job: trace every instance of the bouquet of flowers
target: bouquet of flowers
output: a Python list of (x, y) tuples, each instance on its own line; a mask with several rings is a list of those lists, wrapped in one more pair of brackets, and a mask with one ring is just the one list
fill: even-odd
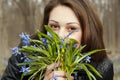
[(61, 65), (58, 69), (63, 71), (66, 72), (68, 77), (67, 76), (66, 80), (70, 80), (70, 78), (71, 74), (76, 73), (76, 71), (81, 69), (85, 71), (87, 75), (90, 80), (96, 80), (95, 75), (94, 77), (93, 73), (102, 78), (102, 77), (98, 71), (91, 65), (89, 64), (91, 56), (90, 58), (90, 56), (95, 53), (102, 50), (95, 50), (88, 52), (84, 54), (82, 52), (83, 48), (84, 50), (85, 45), (80, 47), (81, 48), (76, 48), (76, 46), (78, 42), (76, 40), (69, 38), (69, 34), (70, 35), (74, 32), (69, 33), (64, 39), (61, 39), (51, 28), (46, 25), (45, 28), (47, 32), (47, 34), (45, 34), (39, 31), (37, 31), (37, 34), (39, 39), (30, 39), (30, 36), (24, 33), (23, 32), (20, 36), (22, 40), (22, 44), (23, 42), (24, 44), (25, 45), (20, 48), (17, 47), (12, 49), (12, 50), (15, 54), (25, 54), (23, 55), (25, 56), (20, 58), (24, 60), (24, 61), (25, 62), (21, 63), (16, 64), (21, 67), (20, 73), (21, 72), (23, 73), (21, 79), (22, 80), (24, 76), (26, 76), (30, 75), (29, 79), (27, 80), (42, 80), (44, 78), (45, 74), (46, 67), (51, 64), (54, 63), (60, 62), (61, 64)]

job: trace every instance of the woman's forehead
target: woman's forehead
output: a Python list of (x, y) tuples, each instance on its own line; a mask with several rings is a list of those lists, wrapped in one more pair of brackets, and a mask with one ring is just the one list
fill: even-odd
[(58, 6), (57, 6), (54, 8), (53, 9), (50, 13), (50, 15), (49, 20), (53, 20), (57, 22), (61, 21), (69, 23), (70, 22), (74, 22), (79, 23), (78, 19), (75, 14), (73, 10), (71, 8), (64, 6), (60, 5)]

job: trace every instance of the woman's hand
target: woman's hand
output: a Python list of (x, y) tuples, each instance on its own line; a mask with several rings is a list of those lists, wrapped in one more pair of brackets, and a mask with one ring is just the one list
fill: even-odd
[[(67, 74), (63, 71), (56, 70), (54, 69), (60, 67), (60, 63), (54, 63), (52, 64), (47, 67), (45, 75), (44, 80), (65, 80), (67, 78)], [(71, 80), (75, 80), (74, 79), (71, 75)]]

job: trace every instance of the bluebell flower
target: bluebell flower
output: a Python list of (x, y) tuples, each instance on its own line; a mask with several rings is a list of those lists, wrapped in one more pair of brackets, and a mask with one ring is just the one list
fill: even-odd
[(32, 62), (32, 60), (28, 58), (26, 58), (25, 57), (24, 62)]
[(35, 48), (38, 46), (34, 45), (32, 46)]
[(52, 34), (51, 36), (50, 32), (47, 32), (47, 35), (52, 38)]
[(74, 74), (74, 79), (77, 80), (77, 73)]
[(65, 46), (68, 47), (66, 48), (70, 49), (70, 45), (69, 44)]
[(26, 46), (30, 45), (30, 35), (26, 35), (28, 34), (21, 32), (23, 33), (19, 35), (22, 40), (23, 45)]
[(20, 57), (20, 60), (23, 60), (24, 58), (25, 57)]
[(64, 39), (60, 40), (61, 45), (60, 43), (60, 49), (64, 48), (63, 47)]
[(72, 33), (77, 32), (80, 30), (75, 30), (75, 31), (68, 33), (68, 34), (64, 39), (68, 38)]
[(12, 51), (15, 56), (18, 56), (16, 55), (21, 54), (21, 52), (19, 52), (19, 48), (17, 47), (13, 47), (15, 48), (11, 48)]
[(22, 66), (20, 71), (18, 72), (26, 73), (30, 71), (29, 68), (28, 66), (28, 68), (24, 66)]
[(90, 62), (91, 57), (89, 56), (88, 55), (85, 59), (86, 64), (87, 62), (91, 63)]
[(42, 40), (45, 46), (46, 44), (47, 46), (47, 42), (46, 38), (42, 38)]
[(63, 45), (60, 45), (60, 49), (64, 48), (63, 47)]
[(62, 43), (64, 43), (64, 39), (62, 39)]
[(73, 47), (76, 48), (77, 46), (77, 44), (74, 44)]
[(64, 40), (70, 36), (73, 32), (70, 32), (65, 38), (64, 36)]
[(79, 69), (82, 69), (82, 66), (79, 66)]
[(79, 32), (79, 30), (75, 30), (75, 32)]
[(58, 79), (55, 75), (53, 79), (54, 80), (58, 80)]

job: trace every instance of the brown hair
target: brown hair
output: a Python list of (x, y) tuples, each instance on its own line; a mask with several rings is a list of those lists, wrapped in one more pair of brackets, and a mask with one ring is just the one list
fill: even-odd
[[(83, 33), (82, 38), (82, 45), (86, 45), (86, 49), (85, 47), (84, 52), (86, 52), (97, 49), (104, 49), (105, 47), (104, 48), (103, 37), (103, 31), (101, 22), (97, 15), (95, 10), (92, 6), (88, 0), (50, 0), (50, 1), (45, 8), (44, 12), (44, 16), (43, 23), (41, 27), (44, 31), (44, 27), (42, 26), (47, 25), (48, 25), (48, 21), (49, 19), (50, 13), (54, 8), (55, 7), (58, 5), (61, 5), (66, 6), (72, 9), (74, 12), (76, 16), (81, 24), (82, 29)], [(100, 52), (96, 54), (92, 55), (92, 59), (96, 62), (101, 61), (105, 58), (107, 57), (106, 52), (107, 51), (103, 51), (101, 52)]]

